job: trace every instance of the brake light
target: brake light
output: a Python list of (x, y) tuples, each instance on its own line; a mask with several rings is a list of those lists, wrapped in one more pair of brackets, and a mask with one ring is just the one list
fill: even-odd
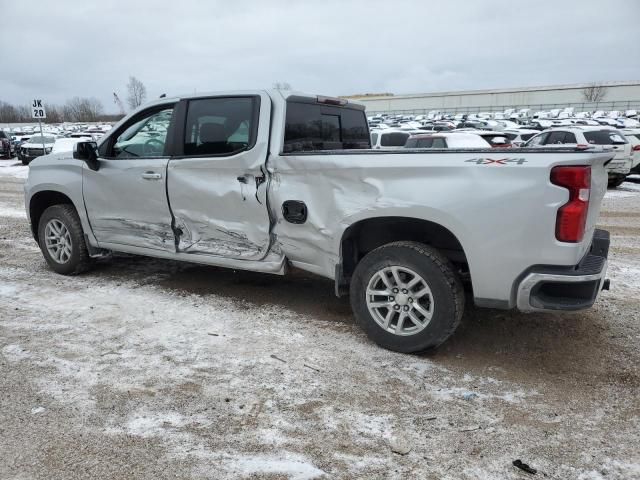
[(633, 151), (640, 151), (640, 144), (636, 144), (638, 145), (634, 145), (632, 148)]
[(343, 106), (347, 104), (349, 102), (345, 99), (322, 96), (317, 96), (316, 99), (317, 103), (332, 105)]
[(587, 166), (560, 166), (552, 168), (550, 177), (552, 184), (567, 188), (569, 191), (569, 201), (558, 209), (556, 224), (556, 239), (562, 242), (576, 243), (582, 241), (584, 235), (589, 204), (590, 189), (591, 181), (591, 167)]

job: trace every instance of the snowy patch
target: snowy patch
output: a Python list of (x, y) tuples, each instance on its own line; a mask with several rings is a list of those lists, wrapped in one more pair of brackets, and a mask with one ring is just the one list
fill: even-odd
[(285, 475), (291, 480), (312, 480), (326, 475), (326, 473), (316, 467), (303, 456), (296, 454), (287, 454), (283, 456), (251, 455), (233, 456), (225, 466), (229, 470), (238, 475), (274, 475), (278, 474)]
[(637, 196), (640, 192), (640, 184), (629, 182), (625, 182), (615, 189), (608, 189), (605, 195), (605, 198), (624, 198)]
[(0, 176), (11, 176), (17, 178), (25, 179), (28, 177), (29, 167), (23, 165), (19, 162), (11, 161), (8, 162), (0, 161)]
[(2, 355), (9, 361), (16, 362), (28, 359), (32, 356), (29, 352), (18, 345), (8, 345), (3, 347), (1, 351)]
[(22, 218), (26, 219), (26, 213), (24, 209), (20, 209), (9, 206), (5, 205), (0, 205), (0, 217)]
[(583, 473), (578, 476), (578, 480), (599, 480), (622, 479), (636, 479), (640, 478), (640, 463), (630, 463), (611, 459), (607, 459), (598, 469)]

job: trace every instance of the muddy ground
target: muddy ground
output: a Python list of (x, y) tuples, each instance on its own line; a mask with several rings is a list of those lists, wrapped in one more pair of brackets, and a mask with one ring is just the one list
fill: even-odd
[[(392, 353), (373, 345), (355, 325), (346, 299), (335, 299), (331, 282), (298, 272), (286, 278), (128, 256), (116, 256), (79, 277), (61, 277), (49, 271), (28, 229), (22, 199), (23, 170), (11, 167), (0, 171), (0, 479), (272, 479), (351, 478), (384, 479), (631, 479), (640, 477), (640, 185), (628, 182), (605, 198), (600, 225), (613, 233), (609, 273), (612, 291), (604, 292), (592, 310), (573, 314), (529, 314), (468, 308), (461, 326), (452, 339), (433, 354), (417, 356)], [(539, 471), (535, 477), (512, 466), (517, 458)]]

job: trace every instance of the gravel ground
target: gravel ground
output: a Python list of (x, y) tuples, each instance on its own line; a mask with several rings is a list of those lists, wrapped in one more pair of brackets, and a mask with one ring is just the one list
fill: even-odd
[(435, 353), (419, 356), (397, 354), (377, 348), (356, 328), (346, 299), (334, 298), (331, 283), (299, 272), (287, 278), (118, 255), (79, 277), (61, 277), (49, 271), (27, 227), (22, 198), (23, 169), (0, 159), (0, 479), (152, 479), (321, 478), (518, 479), (531, 477), (511, 464), (517, 458), (538, 470), (537, 476), (552, 479), (640, 479), (640, 356), (638, 345), (640, 338), (640, 184), (628, 183), (606, 196), (600, 224), (612, 232), (610, 271), (612, 291), (603, 293), (592, 310), (574, 314), (526, 314), (468, 308), (461, 327), (451, 340)]

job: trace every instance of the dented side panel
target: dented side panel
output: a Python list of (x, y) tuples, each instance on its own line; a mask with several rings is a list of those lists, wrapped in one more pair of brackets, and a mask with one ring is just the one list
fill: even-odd
[[(268, 151), (271, 102), (266, 93), (261, 93), (256, 144), (248, 150), (228, 156), (194, 157), (173, 158), (169, 161), (167, 176), (167, 190), (170, 208), (174, 218), (174, 231), (176, 235), (176, 249), (177, 253), (214, 256), (240, 260), (261, 260), (269, 255), (271, 240), (269, 211), (267, 205), (268, 179), (265, 166)], [(282, 257), (272, 252), (271, 257)]]
[[(477, 161), (479, 152), (455, 153), (403, 153), (383, 154), (362, 152), (353, 154), (274, 155), (268, 163), (273, 176), (270, 194), (277, 221), (274, 230), (278, 244), (288, 259), (294, 264), (333, 279), (336, 265), (340, 262), (340, 246), (343, 233), (350, 226), (363, 219), (389, 216), (422, 219), (437, 223), (451, 231), (461, 243), (468, 260), (475, 297), (510, 301), (513, 282), (523, 270), (534, 264), (575, 265), (585, 253), (589, 239), (579, 244), (562, 243), (555, 240), (555, 221), (558, 207), (567, 201), (567, 190), (550, 184), (549, 171), (555, 165), (579, 165), (599, 163), (599, 173), (608, 156), (579, 153), (526, 153), (515, 155), (525, 161), (489, 163)], [(286, 222), (279, 211), (285, 200), (303, 201), (308, 206), (308, 219), (303, 225)], [(483, 154), (490, 159), (504, 159), (506, 154), (492, 152)], [(597, 216), (598, 205), (593, 205), (593, 215)]]
[[(168, 162), (167, 158), (143, 158), (138, 159), (100, 159), (100, 168), (97, 172), (83, 166), (83, 196), (90, 224), (98, 243), (120, 244), (144, 247), (167, 251), (174, 251), (174, 239), (171, 227), (171, 216), (167, 202), (165, 183), (166, 166)], [(151, 172), (161, 176), (157, 179), (146, 179), (142, 176)]]

